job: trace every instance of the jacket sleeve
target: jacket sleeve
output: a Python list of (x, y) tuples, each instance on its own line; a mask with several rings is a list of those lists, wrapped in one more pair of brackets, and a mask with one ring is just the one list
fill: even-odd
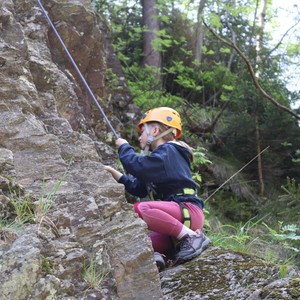
[(132, 146), (128, 144), (123, 144), (118, 151), (119, 157), (125, 170), (130, 174), (138, 178), (142, 182), (151, 182), (155, 179), (160, 178), (165, 178), (166, 176), (165, 168), (164, 163), (164, 156), (162, 152), (157, 150), (153, 151), (150, 155), (143, 156), (136, 154)]
[(147, 191), (146, 187), (142, 185), (138, 179), (132, 176), (123, 174), (119, 180), (118, 182), (124, 185), (127, 192), (128, 192), (133, 195), (141, 198), (147, 196)]

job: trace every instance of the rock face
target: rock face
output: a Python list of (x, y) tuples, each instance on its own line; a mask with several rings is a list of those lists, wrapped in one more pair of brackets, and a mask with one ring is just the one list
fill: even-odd
[[(1, 215), (0, 286), (0, 299), (137, 299), (143, 297), (150, 299), (160, 299), (161, 294), (159, 277), (152, 256), (151, 244), (145, 232), (145, 225), (132, 211), (131, 205), (126, 203), (123, 187), (112, 180), (103, 169), (103, 163), (112, 163), (116, 157), (111, 147), (106, 144), (112, 139), (111, 134), (57, 40), (39, 7), (35, 1), (1, 0), (0, 17), (0, 178), (1, 185), (0, 196)], [(113, 115), (114, 107), (106, 83), (107, 36), (99, 28), (104, 26), (91, 10), (90, 1), (47, 1), (46, 7), (61, 36), (91, 88), (116, 128), (122, 123)], [(16, 229), (10, 224), (16, 216), (16, 211), (10, 202), (29, 202), (28, 194), (35, 207), (35, 221)], [(90, 261), (95, 261), (98, 274), (105, 276), (102, 284), (94, 287), (83, 279), (82, 273)], [(53, 205), (50, 210), (43, 210), (40, 205), (47, 202)], [(130, 93), (124, 93), (122, 98), (124, 102)], [(54, 194), (52, 189), (59, 185), (59, 189)], [(6, 227), (1, 223), (6, 220)]]
[(218, 299), (252, 300), (271, 299), (299, 299), (300, 295), (300, 278), (288, 278), (282, 279), (279, 275), (279, 268), (256, 257), (240, 253), (236, 253), (215, 247), (212, 247), (207, 250), (199, 257), (188, 263), (166, 271), (161, 274), (161, 280), (164, 297), (163, 300)]
[[(207, 251), (204, 255), (189, 263), (158, 274), (153, 258), (151, 243), (147, 236), (145, 224), (133, 213), (132, 206), (126, 202), (123, 188), (104, 171), (103, 164), (115, 164), (115, 153), (109, 145), (113, 137), (92, 101), (35, 0), (0, 0), (0, 238), (0, 299), (10, 300), (21, 299), (227, 299), (273, 299), (274, 290), (278, 291), (279, 299), (299, 299), (299, 280), (287, 281), (279, 280), (277, 269), (252, 258), (214, 248)], [(45, 7), (69, 50), (96, 97), (117, 131), (122, 128), (122, 123), (128, 121), (127, 112), (137, 115), (138, 111), (130, 101), (130, 96), (121, 73), (120, 65), (112, 52), (106, 25), (93, 13), (89, 0), (44, 0)], [(118, 74), (122, 92), (112, 92), (108, 80), (109, 69)], [(14, 220), (25, 223), (16, 228)]]

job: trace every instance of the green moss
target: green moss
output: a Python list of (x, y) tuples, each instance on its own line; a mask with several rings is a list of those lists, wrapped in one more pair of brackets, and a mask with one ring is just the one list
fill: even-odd
[[(192, 261), (185, 264), (185, 269), (173, 275), (171, 280), (162, 284), (162, 288), (171, 286), (172, 290), (176, 290), (176, 295), (174, 299), (183, 299), (183, 297), (188, 295), (189, 292), (199, 295), (205, 295), (212, 287), (212, 281), (213, 283), (213, 289), (224, 290), (228, 289), (226, 277), (223, 275), (216, 274), (215, 270), (215, 266), (213, 261), (209, 264), (206, 262), (197, 261)], [(188, 290), (186, 289), (188, 286)]]
[(265, 288), (262, 293), (261, 296), (262, 299), (266, 298), (271, 299), (279, 299), (277, 300), (283, 299), (282, 293), (283, 294), (284, 293), (290, 296), (289, 297), (288, 299), (299, 299), (300, 297), (300, 279), (296, 278), (298, 279), (293, 279), (288, 282), (283, 286), (285, 287), (279, 287)]
[(300, 298), (300, 279), (292, 279), (290, 283), (290, 287), (288, 289), (289, 294), (298, 299)]
[[(247, 254), (233, 252), (220, 248), (216, 248), (203, 254), (198, 258), (180, 266), (165, 277), (162, 273), (162, 289), (167, 293), (170, 291), (176, 291), (172, 296), (174, 300), (193, 298), (194, 295), (200, 296), (207, 295), (208, 291), (214, 294), (214, 299), (223, 299), (224, 292), (230, 290), (229, 286), (234, 285), (236, 281), (244, 285), (249, 292), (253, 291), (257, 286), (257, 284), (276, 280), (278, 272), (276, 265), (271, 264)], [(269, 295), (271, 291), (264, 290)], [(280, 292), (278, 292), (278, 297), (276, 298), (280, 299)], [(296, 294), (296, 286), (294, 289)]]

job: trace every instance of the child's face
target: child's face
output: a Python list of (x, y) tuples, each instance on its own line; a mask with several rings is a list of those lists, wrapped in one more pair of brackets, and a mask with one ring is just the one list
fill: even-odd
[[(150, 123), (152, 124), (147, 124), (147, 126), (143, 126), (141, 129), (141, 134), (138, 140), (139, 140), (141, 149), (144, 150), (147, 144), (147, 141), (149, 136), (156, 137), (159, 133), (159, 128), (157, 124), (155, 123)], [(150, 145), (153, 146), (153, 143)]]
[(145, 149), (147, 142), (147, 140), (148, 136), (144, 125), (141, 130), (141, 134), (139, 138), (138, 139), (140, 143), (140, 147), (143, 151)]

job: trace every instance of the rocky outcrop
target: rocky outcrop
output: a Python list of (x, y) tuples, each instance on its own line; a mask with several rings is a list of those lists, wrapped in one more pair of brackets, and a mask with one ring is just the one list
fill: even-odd
[(291, 277), (281, 278), (280, 275), (279, 267), (260, 259), (257, 257), (214, 247), (212, 247), (207, 250), (199, 257), (190, 262), (168, 270), (161, 273), (161, 280), (164, 300), (217, 299), (253, 300), (272, 299), (299, 299), (300, 295), (300, 279)]
[[(0, 16), (0, 145), (1, 204), (0, 299), (137, 299), (141, 297), (156, 299), (161, 297), (159, 277), (152, 256), (152, 248), (145, 232), (145, 226), (135, 215), (125, 199), (123, 188), (112, 180), (103, 169), (103, 163), (112, 163), (116, 157), (111, 147), (107, 145), (112, 138), (110, 133), (71, 65), (63, 52), (40, 9), (35, 1), (1, 1)], [(106, 66), (106, 35), (98, 29), (101, 23), (91, 9), (89, 1), (47, 1), (46, 7), (62, 37), (103, 108), (117, 129), (120, 123), (114, 116), (110, 92), (105, 83)], [(20, 228), (14, 228), (12, 221), (18, 216), (19, 203), (33, 205), (34, 216)], [(102, 283), (95, 286), (84, 280), (83, 273), (92, 260), (98, 273), (104, 277)], [(45, 205), (52, 205), (48, 210)]]
[[(12, 300), (19, 299), (222, 299), (272, 299), (276, 289), (279, 299), (299, 299), (299, 280), (280, 280), (277, 268), (254, 258), (216, 248), (209, 249), (200, 257), (186, 264), (169, 269), (159, 274), (154, 263), (151, 244), (147, 236), (145, 224), (133, 213), (132, 206), (126, 202), (123, 187), (117, 184), (103, 169), (103, 164), (115, 164), (116, 155), (110, 145), (113, 137), (92, 101), (37, 4), (34, 0), (0, 0), (0, 239), (0, 299)], [(43, 2), (56, 27), (108, 117), (117, 131), (132, 117), (136, 117), (138, 110), (132, 103), (118, 62), (111, 50), (106, 24), (92, 11), (89, 0), (50, 0)], [(107, 81), (111, 70), (118, 75), (120, 89), (112, 90)]]

